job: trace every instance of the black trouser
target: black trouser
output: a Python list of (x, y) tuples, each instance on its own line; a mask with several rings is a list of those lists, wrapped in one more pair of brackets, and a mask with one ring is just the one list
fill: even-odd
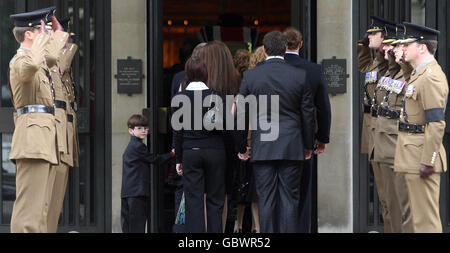
[(183, 151), (183, 184), (185, 196), (185, 206), (186, 218), (185, 223), (186, 233), (201, 233), (205, 232), (204, 204), (204, 194), (206, 191), (207, 233), (222, 233), (222, 215), (225, 197), (225, 181), (226, 159), (225, 150), (218, 149), (198, 150), (189, 149)]
[(123, 233), (145, 233), (146, 223), (148, 219), (149, 215), (148, 208), (148, 203), (149, 197), (129, 197), (127, 198), (122, 198), (121, 205), (121, 221), (122, 229)]
[(300, 233), (311, 233), (311, 226), (312, 204), (312, 168), (313, 164), (312, 159), (304, 162), (304, 165), (301, 178), (300, 186)]
[(300, 200), (300, 191), (299, 187), (301, 179), (302, 173), (303, 162), (299, 161), (258, 161), (253, 164), (253, 172), (255, 177), (256, 189), (258, 197), (259, 217), (260, 221), (261, 233), (300, 233), (300, 212), (299, 208)]

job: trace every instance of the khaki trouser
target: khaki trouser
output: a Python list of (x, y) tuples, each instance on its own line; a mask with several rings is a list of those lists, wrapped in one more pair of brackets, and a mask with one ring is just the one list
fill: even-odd
[(403, 233), (413, 233), (413, 225), (410, 206), (410, 201), (408, 193), (407, 185), (406, 184), (405, 175), (402, 173), (394, 172), (394, 183), (395, 191), (397, 195), (397, 199), (401, 209), (402, 220), (401, 231)]
[(397, 175), (394, 171), (394, 165), (386, 163), (378, 163), (382, 176), (383, 186), (383, 190), (388, 211), (390, 219), (390, 223), (391, 227), (390, 232), (397, 233), (408, 232), (408, 226), (412, 226), (412, 223), (410, 215), (408, 194), (405, 181), (403, 175)]
[(16, 179), (16, 199), (14, 203), (11, 221), (11, 233), (47, 233), (47, 221), (48, 209), (55, 179), (55, 169), (47, 161), (36, 159), (20, 159), (16, 161), (17, 170)]
[(67, 183), (68, 181), (69, 169), (68, 165), (61, 163), (57, 166), (53, 167), (56, 171), (55, 181), (50, 202), (47, 221), (48, 223), (48, 233), (56, 233), (57, 231), (59, 218), (61, 213), (62, 208), (66, 191)]
[(442, 225), (440, 217), (439, 208), (440, 180), (441, 174), (436, 173), (425, 179), (423, 179), (417, 174), (404, 173), (410, 199), (412, 222), (413, 220), (413, 233), (442, 233)]
[(390, 215), (386, 198), (383, 176), (381, 169), (379, 166), (379, 163), (371, 161), (372, 166), (375, 180), (378, 196), (381, 204), (383, 221), (384, 221), (384, 232), (386, 233), (390, 233), (392, 232), (392, 228)]

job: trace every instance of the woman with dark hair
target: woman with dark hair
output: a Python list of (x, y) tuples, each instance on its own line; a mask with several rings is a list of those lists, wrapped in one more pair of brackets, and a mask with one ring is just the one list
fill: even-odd
[[(223, 131), (215, 128), (211, 129), (206, 125), (208, 118), (212, 122), (219, 119), (208, 115), (214, 109), (202, 107), (200, 118), (195, 115), (200, 113), (194, 105), (210, 99), (215, 108), (224, 101), (220, 93), (209, 88), (206, 84), (209, 76), (205, 62), (199, 57), (192, 57), (187, 62), (185, 67), (187, 84), (186, 88), (175, 96), (172, 105), (176, 104), (175, 100), (180, 101), (177, 106), (173, 106), (172, 126), (175, 130), (176, 167), (178, 175), (183, 175), (183, 188), (185, 196), (185, 228), (187, 233), (218, 233), (222, 232), (221, 220), (225, 196), (225, 184), (224, 180), (226, 167), (226, 156)], [(207, 196), (206, 205), (207, 226), (205, 231), (204, 192)], [(181, 114), (177, 111), (182, 112), (182, 121), (176, 122), (176, 117)], [(177, 129), (174, 122), (183, 125)], [(189, 126), (182, 124), (186, 122), (190, 122)], [(197, 131), (198, 125), (203, 126)], [(195, 122), (198, 117), (201, 122)], [(195, 102), (193, 98), (201, 100)], [(225, 118), (221, 115), (213, 114), (220, 117)]]
[[(239, 72), (235, 68), (231, 52), (227, 46), (221, 41), (210, 41), (198, 53), (198, 57), (202, 58), (206, 63), (208, 74), (208, 79), (207, 84), (210, 89), (220, 92), (225, 96), (230, 95), (236, 96), (239, 90), (241, 79)], [(222, 218), (222, 231), (225, 232), (228, 210), (228, 203), (229, 197), (232, 193), (233, 183), (233, 174), (234, 168), (236, 168), (238, 164), (237, 154), (232, 135), (234, 131), (228, 131), (228, 138), (225, 138), (225, 144), (227, 159), (225, 178), (225, 182), (226, 192), (224, 210)]]
[(208, 79), (207, 84), (210, 89), (221, 92), (224, 95), (237, 95), (239, 91), (239, 88), (241, 80), (239, 73), (234, 66), (233, 57), (230, 50), (223, 42), (219, 41), (211, 41), (206, 44), (198, 53), (198, 57), (204, 60), (207, 67), (208, 75)]

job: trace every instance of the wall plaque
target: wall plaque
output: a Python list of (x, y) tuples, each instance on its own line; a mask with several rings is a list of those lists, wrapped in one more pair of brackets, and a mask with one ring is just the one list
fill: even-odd
[(346, 59), (336, 59), (336, 56), (331, 59), (324, 59), (322, 62), (322, 67), (328, 87), (329, 91), (333, 96), (339, 93), (347, 93), (347, 79), (349, 76), (347, 73)]
[(117, 59), (117, 69), (118, 73), (115, 77), (118, 83), (118, 94), (127, 94), (131, 96), (133, 94), (138, 94), (142, 93), (142, 80), (144, 77), (142, 73), (142, 60), (138, 59), (132, 59), (130, 56), (126, 59)]

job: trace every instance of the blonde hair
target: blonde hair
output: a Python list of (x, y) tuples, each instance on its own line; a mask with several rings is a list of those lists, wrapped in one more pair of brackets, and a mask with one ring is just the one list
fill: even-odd
[(266, 60), (266, 57), (264, 51), (263, 46), (259, 46), (251, 55), (250, 58), (249, 69), (252, 69), (256, 67), (258, 63), (262, 62)]
[(242, 79), (243, 72), (247, 70), (249, 67), (250, 58), (251, 54), (248, 50), (244, 49), (239, 49), (236, 53), (233, 59), (236, 69), (238, 70), (241, 77)]

